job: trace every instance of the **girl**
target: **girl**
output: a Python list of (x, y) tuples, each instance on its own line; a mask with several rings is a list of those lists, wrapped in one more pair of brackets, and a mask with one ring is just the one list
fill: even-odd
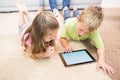
[[(57, 33), (59, 26), (59, 24), (57, 20), (52, 13), (48, 12), (45, 12), (43, 11), (34, 18), (33, 23), (32, 20), (33, 19), (31, 19), (27, 10), (28, 9), (26, 9), (24, 4), (19, 2), (18, 0), (16, 3), (16, 4), (19, 9), (19, 31), (21, 38), (21, 42), (22, 46), (24, 46), (25, 50), (24, 48), (25, 53), (26, 53), (33, 58), (37, 58), (50, 57), (54, 55), (55, 55), (54, 45), (55, 41), (55, 37)], [(30, 23), (32, 22), (32, 24)]]

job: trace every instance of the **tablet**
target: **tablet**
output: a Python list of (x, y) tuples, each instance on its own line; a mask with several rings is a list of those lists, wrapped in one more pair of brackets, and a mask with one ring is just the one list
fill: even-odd
[(67, 53), (63, 52), (65, 53), (59, 53), (59, 57), (60, 56), (63, 63), (66, 67), (75, 65), (88, 63), (97, 61), (90, 55), (90, 53), (85, 49), (81, 49), (83, 50), (78, 50)]

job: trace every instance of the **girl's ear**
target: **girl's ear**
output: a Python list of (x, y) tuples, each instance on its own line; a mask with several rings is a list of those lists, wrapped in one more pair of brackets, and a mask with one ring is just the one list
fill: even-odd
[(80, 16), (77, 16), (77, 20), (79, 23), (80, 19)]

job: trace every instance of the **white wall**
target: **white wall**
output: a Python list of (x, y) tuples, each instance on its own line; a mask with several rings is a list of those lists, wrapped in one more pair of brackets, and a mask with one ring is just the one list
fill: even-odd
[(107, 8), (118, 7), (120, 8), (120, 0), (102, 0), (101, 6), (104, 8)]
[[(0, 12), (4, 12), (2, 11), (7, 12), (8, 12), (11, 11), (9, 12), (14, 11), (18, 11), (17, 7), (15, 5), (15, 0), (0, 0)], [(72, 9), (75, 5), (77, 8), (85, 8), (88, 4), (92, 3), (96, 5), (100, 5), (100, 4), (102, 0), (71, 0), (70, 8)], [(23, 1), (26, 5), (28, 10), (38, 10), (39, 6), (39, 0), (20, 0)], [(44, 6), (45, 10), (50, 10), (49, 1), (50, 0), (44, 0)], [(62, 0), (57, 0), (58, 9), (62, 9)]]
[[(15, 0), (0, 0), (0, 12), (5, 11), (18, 11), (17, 7), (15, 5)], [(71, 6), (72, 8), (75, 4), (77, 8), (78, 6), (78, 8), (81, 7), (83, 8), (84, 7), (90, 2), (98, 3), (98, 5), (100, 1), (101, 3), (101, 0), (75, 0), (75, 3), (74, 0), (71, 0)], [(102, 0), (101, 6), (104, 8), (119, 7), (120, 9), (120, 0)], [(27, 6), (28, 10), (37, 10), (39, 7), (39, 0), (20, 0), (23, 1)], [(50, 9), (49, 5), (48, 0), (45, 0), (45, 3), (48, 3), (44, 6), (46, 6), (46, 9)], [(59, 1), (61, 4), (62, 2), (62, 0), (56, 0)], [(60, 5), (59, 3), (58, 5)]]

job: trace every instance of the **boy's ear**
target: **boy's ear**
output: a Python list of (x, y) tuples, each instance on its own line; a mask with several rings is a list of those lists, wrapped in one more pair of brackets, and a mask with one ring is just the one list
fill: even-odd
[(80, 19), (80, 16), (77, 16), (77, 20), (79, 23)]

